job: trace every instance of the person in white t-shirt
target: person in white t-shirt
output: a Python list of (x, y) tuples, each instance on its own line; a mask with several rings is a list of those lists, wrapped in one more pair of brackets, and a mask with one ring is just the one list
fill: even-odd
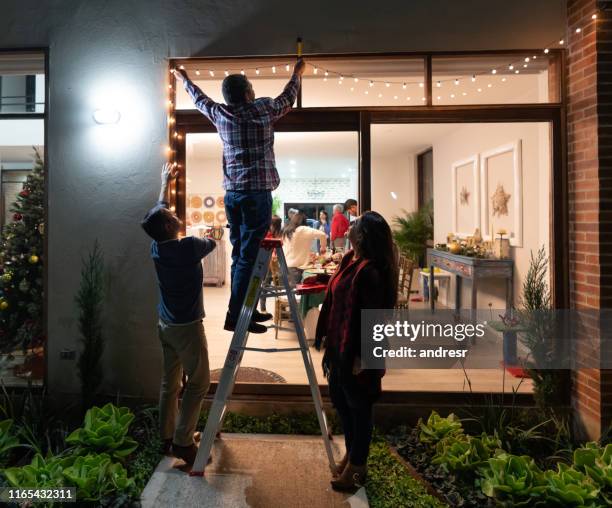
[(296, 212), (285, 227), (282, 234), (283, 246), (283, 250), (292, 280), (296, 284), (301, 282), (303, 269), (298, 268), (308, 263), (310, 255), (313, 240), (320, 240), (320, 253), (324, 254), (327, 247), (327, 237), (325, 232), (307, 226), (306, 217), (302, 212)]

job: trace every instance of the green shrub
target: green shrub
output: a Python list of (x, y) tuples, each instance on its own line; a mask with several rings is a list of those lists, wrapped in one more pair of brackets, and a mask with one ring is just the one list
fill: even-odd
[(77, 486), (77, 499), (85, 501), (95, 501), (113, 492), (130, 490), (134, 485), (133, 479), (127, 477), (127, 472), (121, 464), (112, 462), (111, 457), (107, 454), (89, 454), (85, 456), (80, 456), (75, 459), (72, 465), (64, 469), (63, 474), (66, 479), (73, 485)]
[(11, 450), (20, 446), (21, 446), (18, 439), (12, 431), (13, 421), (10, 419), (7, 419), (0, 421), (0, 464), (2, 464), (8, 455)]
[(608, 444), (604, 448), (600, 447), (594, 442), (590, 442), (583, 447), (575, 450), (573, 458), (574, 467), (588, 475), (592, 480), (603, 488), (612, 490), (612, 444)]
[(421, 442), (428, 444), (435, 447), (439, 441), (448, 436), (456, 436), (464, 433), (461, 422), (458, 417), (451, 413), (446, 418), (442, 418), (436, 411), (432, 411), (426, 423), (419, 419), (420, 437)]
[(529, 506), (542, 495), (546, 488), (543, 484), (542, 472), (537, 466), (532, 458), (525, 456), (516, 456), (501, 452), (488, 460), (488, 467), (482, 469), (483, 478), (480, 483), (483, 493), (489, 497), (495, 498), (501, 502), (509, 503), (509, 506)]
[(101, 408), (95, 406), (87, 411), (82, 428), (77, 429), (65, 439), (68, 444), (75, 445), (85, 452), (90, 451), (98, 453), (108, 453), (117, 458), (123, 459), (135, 450), (138, 445), (132, 438), (127, 435), (130, 423), (134, 420), (134, 414), (126, 407), (119, 408), (110, 403)]
[(440, 464), (446, 471), (459, 474), (472, 473), (488, 464), (488, 460), (501, 445), (498, 439), (483, 433), (481, 437), (477, 437), (461, 434), (448, 436), (439, 441), (436, 447), (436, 453), (432, 461), (435, 464)]
[(64, 469), (72, 465), (76, 457), (75, 456), (61, 457), (51, 456), (45, 459), (40, 454), (36, 454), (29, 465), (5, 469), (4, 474), (10, 485), (16, 488), (28, 488), (51, 489), (66, 486), (66, 482), (63, 473)]
[(580, 507), (601, 507), (606, 506), (598, 500), (600, 491), (599, 487), (595, 484), (593, 480), (581, 472), (576, 470), (565, 464), (559, 463), (557, 471), (548, 470), (544, 474), (544, 478), (546, 482), (545, 490), (543, 493), (543, 502), (545, 506)]

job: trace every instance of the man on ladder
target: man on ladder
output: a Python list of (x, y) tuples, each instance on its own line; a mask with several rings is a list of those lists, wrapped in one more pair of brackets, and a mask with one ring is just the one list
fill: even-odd
[[(296, 298), (296, 293), (318, 292), (325, 288), (320, 286), (306, 286), (298, 285), (294, 287), (290, 281), (287, 264), (284, 256), (281, 239), (264, 239), (261, 244), (251, 275), (246, 296), (224, 365), (197, 455), (190, 474), (194, 476), (203, 475), (204, 469), (209, 459), (215, 437), (221, 428), (227, 407), (228, 399), (232, 391), (244, 351), (254, 351), (270, 353), (286, 351), (300, 351), (302, 356), (331, 471), (334, 475), (336, 470), (325, 413), (311, 356)], [(286, 348), (266, 348), (246, 347), (252, 315), (262, 294), (266, 296), (277, 296), (286, 295), (298, 340), (298, 347)], [(282, 287), (264, 286), (273, 250), (275, 252), (279, 263)]]
[[(226, 191), (224, 202), (230, 229), (230, 240), (232, 244), (231, 293), (224, 329), (231, 331), (235, 329), (247, 289), (252, 268), (256, 258), (259, 245), (269, 228), (272, 215), (272, 202), (271, 191), (278, 187), (280, 180), (275, 164), (274, 149), (274, 123), (290, 111), (296, 99), (305, 65), (300, 57), (296, 64), (291, 78), (278, 98), (255, 98), (255, 93), (249, 80), (242, 74), (230, 74), (223, 80), (222, 91), (226, 104), (218, 104), (205, 94), (188, 77), (183, 69), (174, 70), (174, 75), (183, 82), (185, 89), (191, 97), (197, 109), (205, 115), (216, 127), (223, 142), (223, 186)], [(250, 333), (265, 333), (268, 328), (258, 323), (272, 319), (272, 314), (259, 312), (255, 309), (248, 327)]]

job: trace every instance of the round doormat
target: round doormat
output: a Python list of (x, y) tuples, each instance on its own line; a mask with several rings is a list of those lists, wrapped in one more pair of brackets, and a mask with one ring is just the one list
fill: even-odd
[[(249, 367), (240, 367), (237, 376), (237, 382), (246, 382), (269, 383), (286, 383), (285, 379), (277, 373), (264, 369)], [(210, 374), (211, 381), (219, 381), (222, 369), (213, 369)]]

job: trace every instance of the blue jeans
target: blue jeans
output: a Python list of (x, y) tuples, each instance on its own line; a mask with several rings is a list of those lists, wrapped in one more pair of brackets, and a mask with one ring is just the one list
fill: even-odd
[(224, 199), (226, 214), (230, 227), (230, 240), (232, 244), (231, 295), (229, 303), (229, 320), (233, 322), (237, 321), (248, 287), (252, 269), (257, 256), (260, 243), (268, 231), (271, 221), (272, 199), (270, 191), (258, 191), (254, 192), (240, 191), (227, 191)]

